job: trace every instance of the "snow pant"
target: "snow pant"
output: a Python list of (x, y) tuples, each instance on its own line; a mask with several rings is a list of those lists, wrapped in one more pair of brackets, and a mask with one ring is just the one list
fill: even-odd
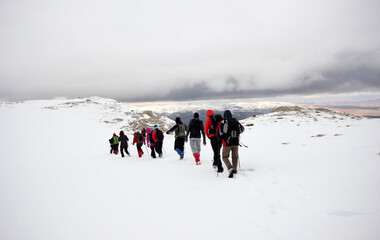
[[(237, 145), (235, 146), (225, 146), (223, 147), (222, 156), (223, 160), (229, 171), (232, 167), (233, 168), (236, 170), (237, 170), (238, 163), (238, 159), (239, 157), (238, 152), (239, 146)], [(232, 152), (232, 165), (229, 159), (230, 152)]]
[(128, 156), (129, 154), (128, 149), (128, 145), (124, 146), (121, 146), (120, 149), (121, 156), (124, 157), (124, 152), (122, 151), (125, 151)]
[(155, 150), (155, 146), (151, 146), (150, 149), (151, 147), (151, 156), (152, 158), (156, 158)]
[(184, 148), (185, 138), (177, 138), (176, 140), (175, 138), (174, 149), (179, 155), (184, 154)]
[(214, 136), (210, 138), (211, 145), (214, 153), (213, 161), (213, 165), (215, 166), (222, 167), (222, 165), (220, 155), (220, 151), (222, 144), (220, 140), (218, 140), (216, 136)]
[(119, 144), (113, 144), (112, 147), (113, 148), (113, 152), (117, 155), (118, 154), (118, 150)]
[(157, 142), (155, 142), (155, 148), (156, 152), (160, 155), (162, 155), (162, 150), (163, 142), (161, 141)]
[(199, 162), (200, 160), (201, 143), (201, 139), (199, 138), (190, 138), (190, 144), (192, 152), (196, 162)]
[(142, 146), (144, 144), (140, 143), (136, 143), (137, 150), (138, 152), (138, 156), (141, 157), (143, 153)]

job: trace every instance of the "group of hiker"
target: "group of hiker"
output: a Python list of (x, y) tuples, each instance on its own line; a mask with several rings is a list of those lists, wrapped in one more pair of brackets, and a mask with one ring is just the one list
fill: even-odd
[[(237, 169), (239, 156), (238, 151), (240, 143), (239, 138), (244, 129), (237, 119), (232, 117), (232, 113), (228, 110), (224, 112), (223, 117), (219, 114), (215, 114), (213, 110), (209, 109), (206, 113), (207, 117), (205, 124), (203, 126), (203, 121), (199, 119), (199, 114), (194, 112), (194, 118), (190, 120), (188, 127), (181, 120), (179, 116), (175, 120), (176, 124), (165, 133), (170, 134), (174, 132), (175, 136), (174, 149), (179, 156), (180, 161), (184, 158), (184, 146), (190, 136), (190, 145), (196, 164), (200, 166), (201, 138), (203, 136), (203, 145), (206, 146), (206, 135), (210, 140), (213, 152), (213, 167), (219, 174), (224, 171), (222, 164), (220, 151), (223, 145), (222, 158), (229, 172), (229, 178), (233, 178), (233, 174), (237, 173)], [(157, 125), (154, 125), (153, 129), (143, 127), (142, 131), (135, 131), (133, 139), (133, 145), (136, 144), (138, 155), (140, 158), (144, 153), (142, 146), (146, 144), (151, 150), (151, 157), (156, 159), (156, 152), (161, 159), (164, 135)], [(118, 136), (114, 133), (112, 138), (109, 140), (111, 145), (111, 153), (118, 154), (119, 141), (120, 145), (121, 156), (124, 157), (124, 150), (129, 157), (128, 146), (128, 138), (122, 130)], [(232, 153), (232, 164), (229, 159), (230, 153)]]

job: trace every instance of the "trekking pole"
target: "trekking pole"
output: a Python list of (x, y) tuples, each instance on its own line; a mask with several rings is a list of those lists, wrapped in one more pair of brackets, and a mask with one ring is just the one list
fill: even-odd
[(248, 146), (243, 144), (243, 143), (240, 142), (239, 145), (242, 147), (248, 148)]

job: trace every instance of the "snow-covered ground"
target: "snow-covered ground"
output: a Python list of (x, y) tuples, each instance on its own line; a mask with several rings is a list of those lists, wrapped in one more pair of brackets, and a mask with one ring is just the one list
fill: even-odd
[(259, 101), (252, 99), (229, 99), (227, 100), (198, 100), (194, 101), (172, 102), (168, 101), (164, 102), (140, 102), (126, 103), (126, 105), (138, 110), (142, 111), (146, 110), (150, 110), (156, 113), (164, 114), (162, 113), (168, 114), (176, 112), (185, 112), (189, 111), (196, 112), (203, 109), (205, 110), (209, 109), (213, 109), (215, 111), (222, 112), (227, 108), (231, 110), (231, 111), (244, 109), (245, 110), (270, 109), (282, 106), (292, 106), (295, 104), (283, 102), (263, 101)]
[[(185, 159), (180, 161), (173, 149), (174, 137), (166, 135), (164, 146), (165, 153), (163, 159), (152, 159), (147, 153), (139, 160), (134, 146), (130, 146), (131, 157), (122, 158), (109, 153), (108, 139), (128, 123), (129, 115), (135, 112), (112, 100), (91, 98), (87, 99), (44, 101), (30, 101), (22, 103), (0, 103), (0, 239), (56, 240), (63, 239), (166, 239), (291, 239), (378, 240), (380, 235), (380, 137), (380, 121), (376, 119), (358, 119), (319, 110), (303, 110), (292, 112), (277, 112), (241, 121), (247, 128), (240, 140), (249, 148), (240, 148), (240, 170), (234, 179), (228, 179), (226, 171), (217, 177), (211, 166), (212, 152), (209, 141), (201, 153), (202, 166), (195, 165), (189, 145), (185, 146)], [(130, 138), (133, 129), (126, 129)], [(171, 124), (170, 120), (163, 120), (167, 124)]]

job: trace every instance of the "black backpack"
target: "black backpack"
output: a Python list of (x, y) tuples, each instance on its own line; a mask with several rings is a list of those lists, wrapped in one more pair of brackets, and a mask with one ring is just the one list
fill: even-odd
[(157, 129), (156, 132), (156, 136), (158, 141), (162, 141), (164, 137), (163, 138), (163, 134), (161, 130)]
[(144, 142), (143, 135), (142, 134), (138, 134), (137, 137), (137, 143), (143, 143)]
[(216, 132), (216, 130), (220, 122), (223, 121), (223, 117), (219, 114), (215, 114), (217, 115), (214, 115), (210, 117), (211, 119), (212, 125), (210, 130), (209, 128), (209, 133), (211, 134), (215, 134)]
[(224, 119), (223, 129), (220, 130), (224, 133), (223, 138), (226, 142), (226, 144), (230, 146), (239, 145), (239, 137), (241, 129), (240, 127), (240, 123), (234, 118), (233, 119), (225, 120)]

